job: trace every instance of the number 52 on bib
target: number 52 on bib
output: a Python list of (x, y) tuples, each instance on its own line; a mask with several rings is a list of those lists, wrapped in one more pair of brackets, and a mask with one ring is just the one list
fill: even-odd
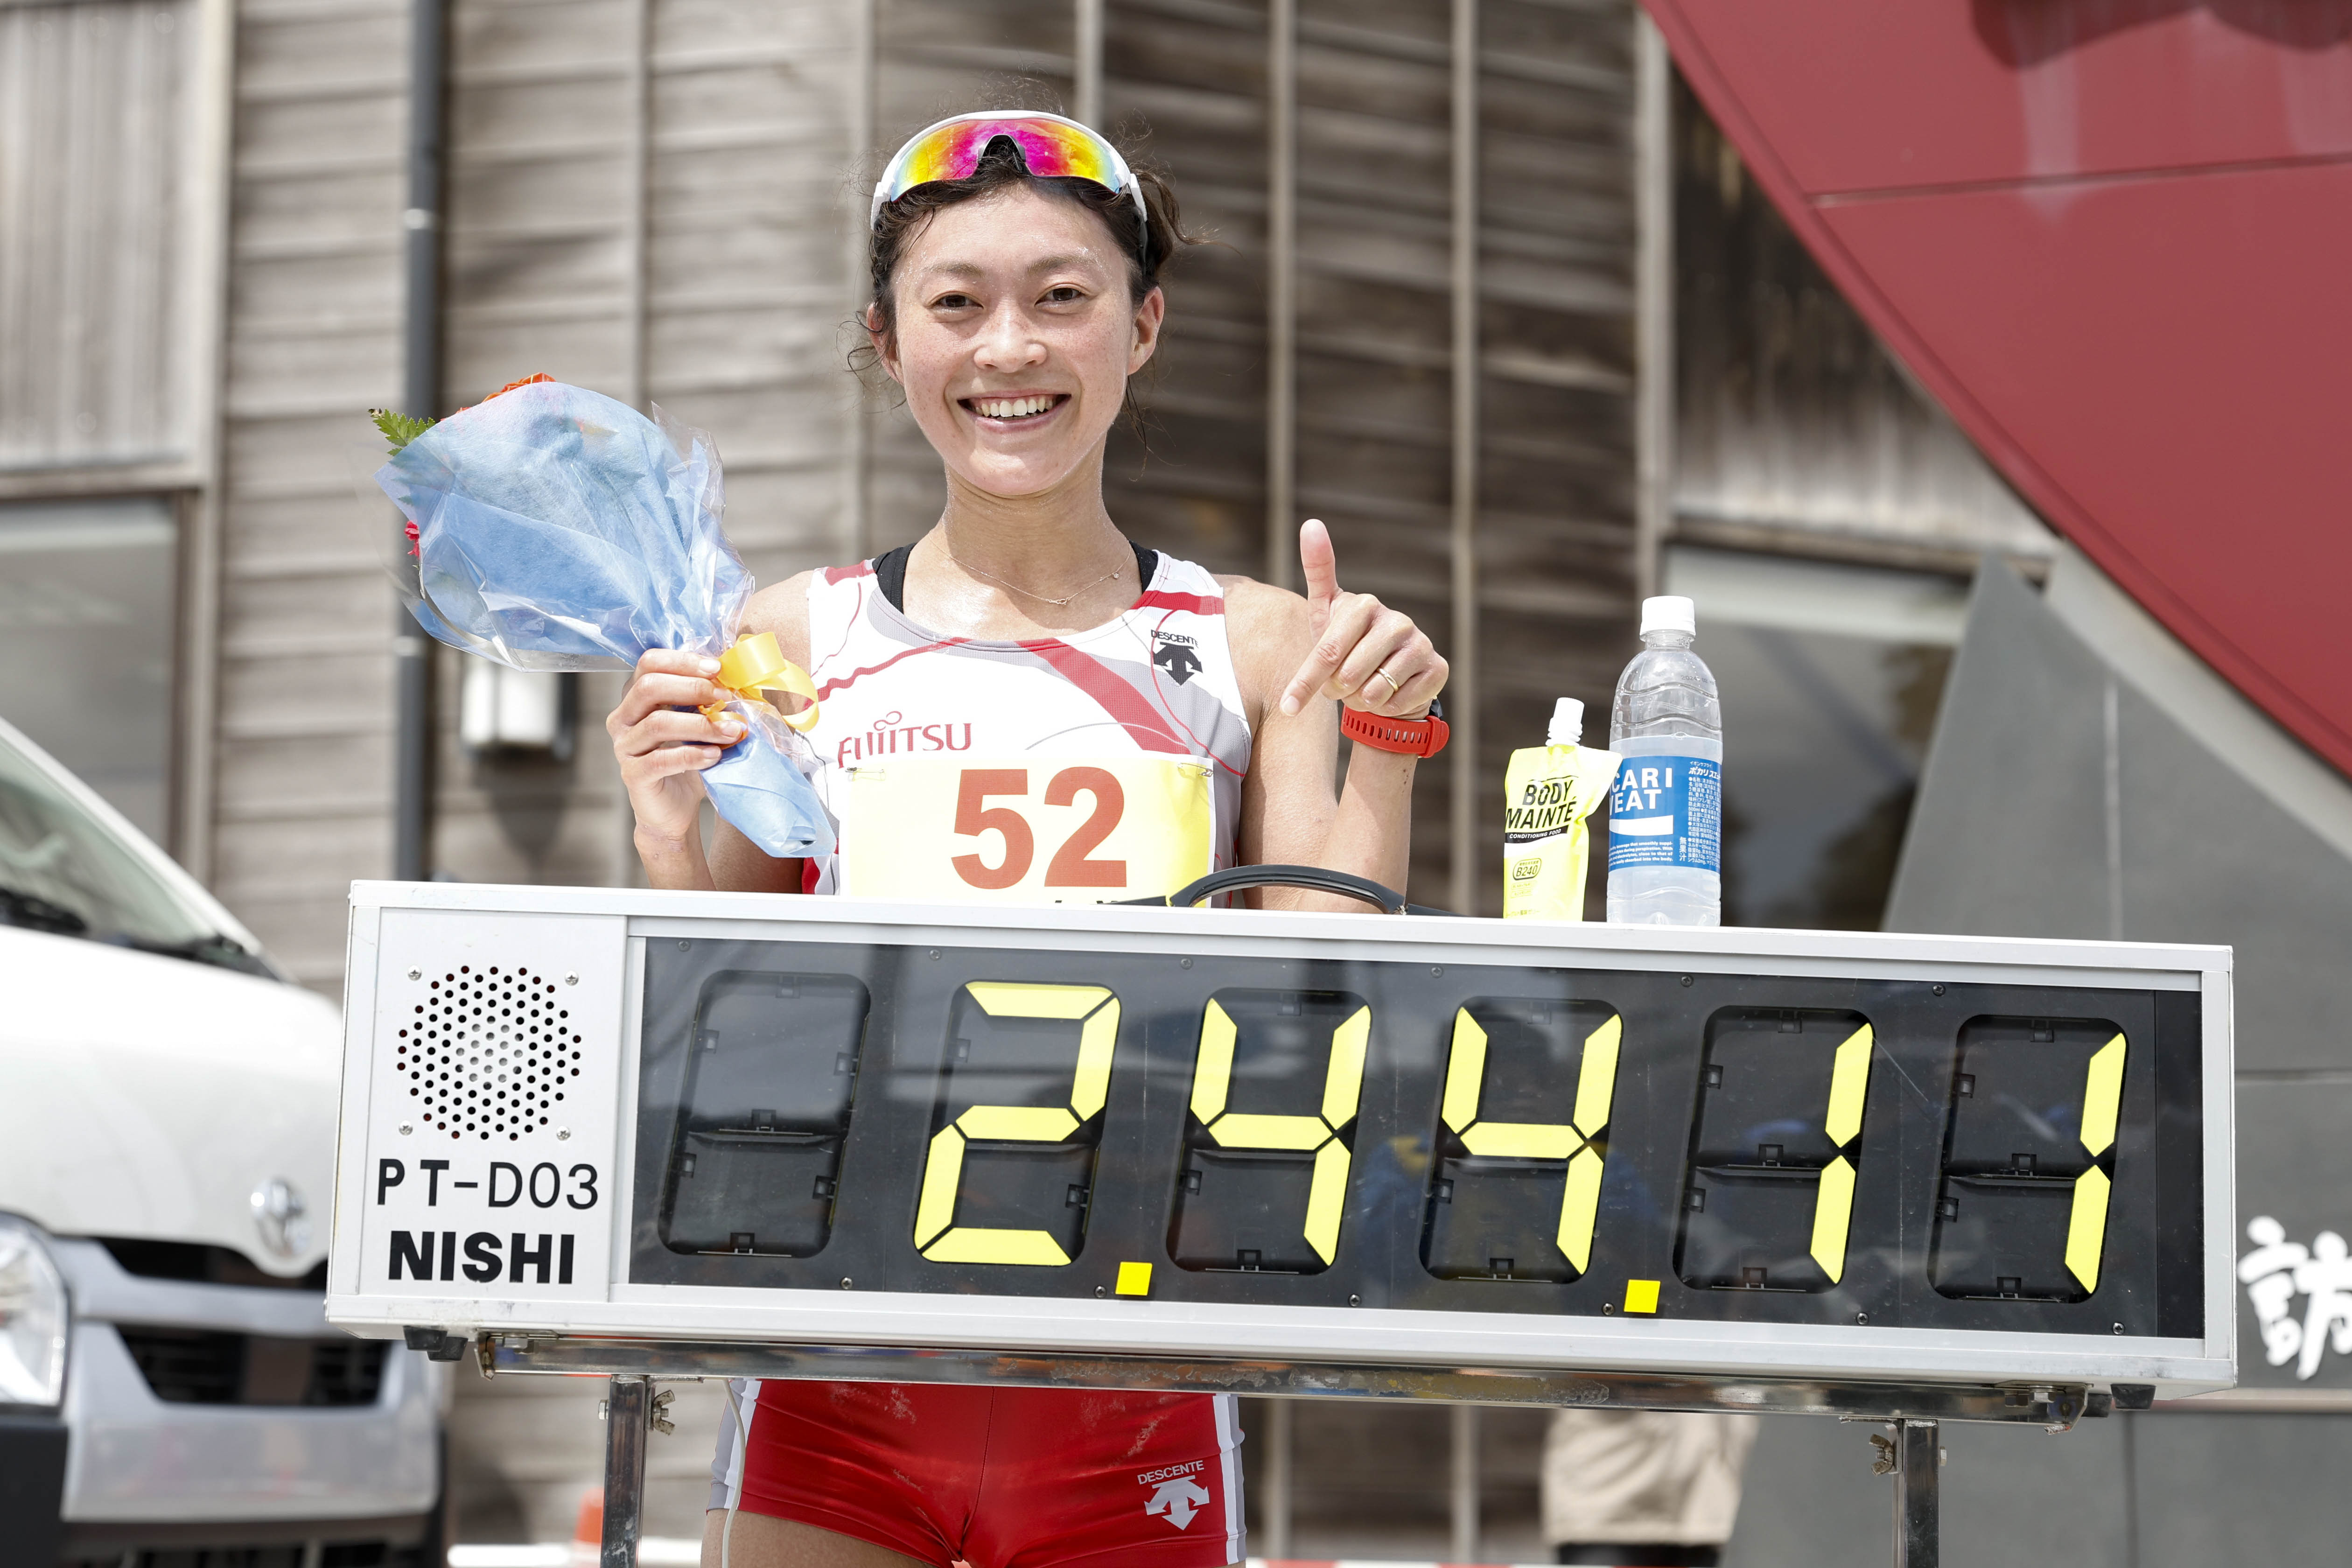
[(1033, 756), (1003, 760), (902, 758), (854, 771), (842, 835), (843, 891), (852, 896), (953, 902), (1087, 903), (1171, 893), (1213, 869), (1212, 764), (1191, 757), (1118, 756), (1092, 758)]

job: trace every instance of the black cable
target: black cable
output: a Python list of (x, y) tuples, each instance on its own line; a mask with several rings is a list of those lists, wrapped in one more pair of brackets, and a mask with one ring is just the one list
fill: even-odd
[(1262, 887), (1283, 886), (1331, 893), (1360, 900), (1391, 914), (1451, 915), (1454, 911), (1407, 903), (1401, 894), (1372, 879), (1320, 867), (1274, 864), (1234, 867), (1210, 873), (1171, 895), (1119, 901), (1127, 904), (1191, 909), (1217, 895)]

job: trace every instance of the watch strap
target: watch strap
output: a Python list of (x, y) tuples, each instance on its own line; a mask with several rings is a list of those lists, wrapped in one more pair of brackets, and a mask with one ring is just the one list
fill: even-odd
[(1350, 707), (1342, 710), (1341, 731), (1355, 742), (1379, 750), (1426, 759), (1438, 753), (1446, 744), (1451, 731), (1437, 704), (1433, 703), (1427, 717), (1415, 720), (1388, 718)]

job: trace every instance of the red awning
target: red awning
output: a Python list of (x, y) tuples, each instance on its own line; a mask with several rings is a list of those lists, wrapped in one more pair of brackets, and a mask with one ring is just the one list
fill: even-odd
[(1789, 221), (1857, 308), (2031, 503), (2177, 635), (2336, 768), (2352, 773), (2352, 0), (1646, 0), (1683, 72)]

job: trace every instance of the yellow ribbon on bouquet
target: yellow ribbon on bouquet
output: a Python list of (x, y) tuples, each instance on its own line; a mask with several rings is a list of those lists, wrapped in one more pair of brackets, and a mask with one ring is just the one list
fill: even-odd
[(805, 732), (818, 721), (819, 695), (810, 674), (782, 656), (773, 633), (743, 634), (721, 658), (715, 681), (728, 695), (700, 710), (706, 718), (716, 724), (730, 700), (765, 701), (766, 691), (779, 690), (805, 699), (806, 706), (795, 713), (776, 710), (782, 721), (798, 731)]

